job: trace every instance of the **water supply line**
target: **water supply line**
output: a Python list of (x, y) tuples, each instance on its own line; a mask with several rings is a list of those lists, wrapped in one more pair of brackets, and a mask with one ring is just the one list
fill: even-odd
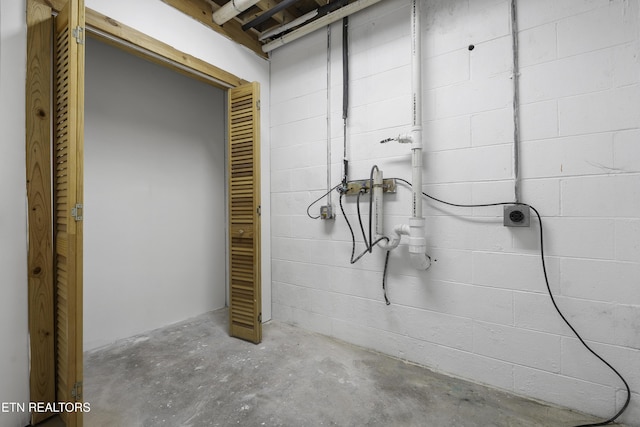
[(387, 250), (392, 250), (399, 244), (401, 235), (409, 235), (409, 248), (410, 262), (413, 267), (420, 270), (427, 270), (432, 262), (426, 252), (425, 221), (422, 211), (422, 138), (423, 134), (422, 123), (422, 81), (421, 71), (422, 67), (420, 15), (420, 0), (412, 0), (411, 7), (411, 39), (412, 93), (412, 125), (410, 134), (401, 135), (396, 138), (380, 141), (383, 143), (395, 140), (401, 143), (407, 143), (411, 144), (412, 172), (412, 194), (411, 207), (412, 215), (409, 221), (409, 225), (398, 225), (394, 227), (395, 236), (387, 243), (380, 242), (380, 247)]

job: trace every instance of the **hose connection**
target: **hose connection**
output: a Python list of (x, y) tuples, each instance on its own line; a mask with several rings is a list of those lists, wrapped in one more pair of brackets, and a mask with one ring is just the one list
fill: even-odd
[(389, 142), (396, 141), (400, 143), (411, 143), (414, 141), (414, 137), (410, 134), (401, 134), (393, 138), (388, 138), (380, 141), (381, 144)]

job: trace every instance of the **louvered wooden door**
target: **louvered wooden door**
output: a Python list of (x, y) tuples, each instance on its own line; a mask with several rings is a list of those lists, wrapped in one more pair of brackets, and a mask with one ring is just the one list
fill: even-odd
[(229, 189), (229, 213), (230, 307), (230, 335), (256, 343), (260, 342), (262, 338), (261, 311), (260, 237), (260, 211), (259, 104), (259, 85), (255, 82), (230, 89), (228, 93)]
[[(55, 258), (54, 262), (55, 280), (56, 368), (56, 398), (58, 402), (79, 402), (82, 398), (82, 313), (83, 229), (82, 225), (83, 173), (84, 103), (84, 0), (70, 0), (56, 17), (54, 45), (54, 96), (53, 183)], [(82, 425), (82, 414), (78, 412), (67, 412), (60, 415), (67, 426), (78, 427)]]

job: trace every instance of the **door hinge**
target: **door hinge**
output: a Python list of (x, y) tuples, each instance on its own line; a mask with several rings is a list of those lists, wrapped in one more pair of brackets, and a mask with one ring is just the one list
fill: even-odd
[(262, 313), (259, 313), (258, 318), (258, 322), (261, 323), (262, 323)]
[(73, 36), (76, 40), (77, 44), (84, 44), (84, 28), (79, 26), (77, 26), (77, 27), (73, 29)]
[(75, 382), (71, 391), (71, 396), (77, 401), (81, 400), (82, 398), (82, 391), (83, 383), (81, 382)]
[(257, 208), (257, 215), (260, 216), (261, 216), (261, 206), (260, 204)]
[(261, 108), (261, 101), (259, 100), (257, 100), (256, 105), (257, 110), (260, 110)]
[(77, 221), (81, 221), (83, 220), (83, 216), (81, 211), (83, 210), (83, 204), (76, 204), (71, 210), (71, 216)]

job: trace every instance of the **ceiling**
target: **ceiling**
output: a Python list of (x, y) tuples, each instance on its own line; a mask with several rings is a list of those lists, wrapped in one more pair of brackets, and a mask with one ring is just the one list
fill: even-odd
[[(243, 30), (248, 31), (257, 35), (272, 28), (282, 25), (295, 19), (309, 12), (327, 4), (327, 0), (260, 0), (258, 3), (240, 14), (234, 19), (242, 24), (248, 24), (256, 18), (273, 9), (277, 6), (276, 10), (281, 8), (281, 4), (286, 5), (283, 10), (275, 13), (264, 22), (250, 28), (243, 28)], [(222, 6), (230, 0), (210, 0), (214, 8), (218, 8)]]
[(311, 22), (341, 7), (355, 2), (357, 0), (260, 0), (254, 5), (222, 25), (214, 24), (212, 14), (230, 0), (161, 0), (187, 14), (218, 32), (241, 44), (246, 46), (261, 56), (267, 56), (262, 50), (262, 46), (274, 38), (300, 26), (294, 27), (271, 37), (263, 37), (269, 32), (293, 21), (311, 12), (318, 11), (316, 15), (305, 23)]

